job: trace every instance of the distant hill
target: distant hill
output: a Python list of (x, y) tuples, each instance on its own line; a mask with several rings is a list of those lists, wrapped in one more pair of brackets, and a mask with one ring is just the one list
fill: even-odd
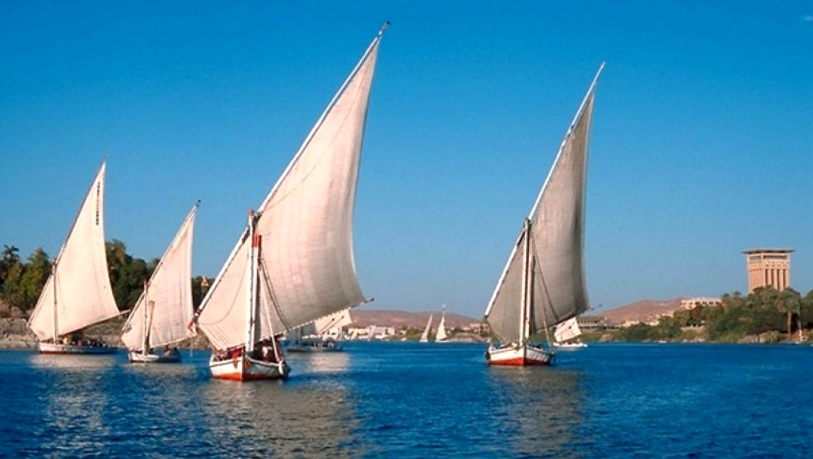
[[(380, 310), (354, 309), (350, 311), (353, 322), (353, 326), (360, 327), (366, 327), (371, 325), (390, 326), (397, 328), (407, 327), (421, 329), (425, 326), (431, 314), (433, 317), (433, 328), (436, 328), (441, 316), (441, 311), (433, 311), (411, 312), (395, 310)], [(445, 324), (447, 328), (451, 328), (467, 326), (481, 320), (453, 313), (447, 311)]]
[(609, 322), (619, 324), (630, 321), (641, 322), (649, 322), (656, 321), (659, 315), (670, 314), (679, 309), (683, 298), (676, 298), (668, 300), (643, 300), (620, 307), (605, 311), (598, 314), (608, 320)]

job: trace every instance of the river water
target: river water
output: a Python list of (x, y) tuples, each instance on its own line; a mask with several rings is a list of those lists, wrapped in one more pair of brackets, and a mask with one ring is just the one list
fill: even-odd
[(0, 457), (180, 457), (483, 458), (547, 457), (556, 458), (744, 458), (749, 457), (813, 458), (813, 347), (807, 345), (593, 344), (586, 349), (560, 352), (556, 366), (548, 368), (495, 368), (485, 365), (483, 344), (366, 343), (350, 342), (342, 353), (289, 355), (293, 375), (284, 382), (241, 383), (212, 380), (207, 367), (208, 351), (184, 351), (184, 364), (141, 366), (127, 364), (125, 352), (111, 356), (47, 356), (28, 351), (0, 351)]

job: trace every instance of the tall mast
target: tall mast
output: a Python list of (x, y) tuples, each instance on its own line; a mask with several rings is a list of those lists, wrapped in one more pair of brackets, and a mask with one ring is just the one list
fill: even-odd
[(254, 338), (255, 317), (257, 297), (257, 267), (259, 243), (259, 235), (255, 234), (256, 218), (253, 210), (249, 212), (248, 220), (249, 230), (249, 236), (251, 243), (248, 253), (248, 275), (249, 277), (246, 306), (247, 304), (246, 317), (246, 330), (245, 347), (244, 352), (248, 353), (253, 350)]
[(525, 344), (528, 338), (528, 325), (529, 295), (530, 291), (529, 284), (532, 278), (530, 271), (530, 240), (531, 235), (530, 220), (526, 218), (524, 225), (524, 231), (525, 233), (523, 249), (523, 262), (522, 281), (521, 304), (519, 323), (519, 335), (521, 339), (521, 344)]
[(54, 330), (53, 340), (54, 344), (57, 344), (58, 336), (58, 324), (57, 301), (58, 296), (57, 291), (57, 261), (55, 260), (52, 265), (53, 285), (54, 294), (53, 295), (53, 308), (54, 326)]

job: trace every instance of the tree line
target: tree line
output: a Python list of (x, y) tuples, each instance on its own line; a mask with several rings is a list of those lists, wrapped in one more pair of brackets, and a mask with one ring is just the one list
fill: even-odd
[(793, 340), (794, 336), (801, 331), (813, 329), (813, 289), (804, 296), (791, 288), (780, 291), (770, 287), (758, 288), (746, 296), (737, 291), (722, 295), (720, 305), (698, 306), (694, 308), (675, 311), (673, 315), (660, 317), (656, 325), (638, 324), (617, 331), (613, 336), (614, 341), (656, 341), (660, 340), (681, 341), (689, 341), (701, 338), (708, 341), (725, 342), (738, 342), (749, 336), (759, 336), (770, 342)]
[[(20, 257), (18, 248), (14, 246), (4, 245), (0, 258), (0, 298), (12, 309), (17, 307), (26, 317), (32, 311), (51, 272), (53, 261), (42, 248), (37, 248), (24, 262)], [(106, 255), (112, 291), (119, 310), (125, 311), (133, 307), (141, 294), (144, 285), (154, 271), (160, 260), (156, 258), (146, 261), (127, 253), (126, 246), (121, 240), (106, 241)], [(194, 307), (199, 305), (208, 287), (208, 280), (203, 275), (191, 278)]]

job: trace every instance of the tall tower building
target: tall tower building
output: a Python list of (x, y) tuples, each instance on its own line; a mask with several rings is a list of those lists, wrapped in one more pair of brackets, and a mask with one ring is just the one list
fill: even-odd
[(790, 277), (790, 254), (794, 251), (790, 249), (770, 249), (761, 248), (743, 251), (746, 257), (746, 261), (748, 276), (748, 293), (752, 293), (757, 288), (770, 286), (777, 290), (782, 290), (791, 286)]

